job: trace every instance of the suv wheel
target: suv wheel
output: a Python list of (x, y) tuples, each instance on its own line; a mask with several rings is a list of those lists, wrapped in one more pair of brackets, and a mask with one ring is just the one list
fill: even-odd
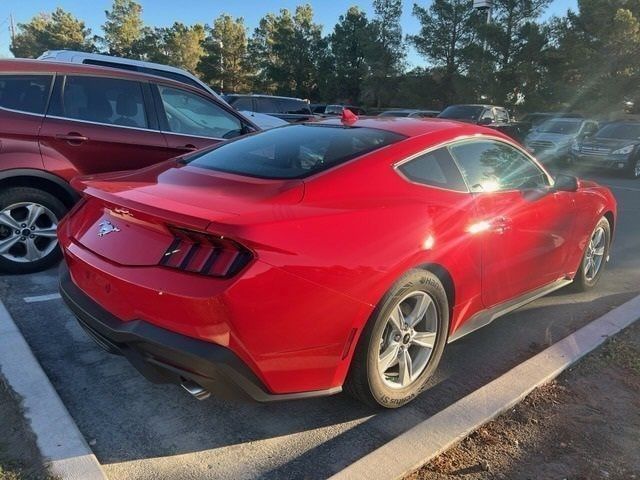
[(56, 263), (61, 257), (56, 231), (59, 220), (65, 215), (67, 209), (61, 201), (46, 191), (28, 187), (12, 187), (0, 192), (0, 271), (7, 273), (30, 273), (44, 269)]
[(420, 393), (437, 366), (444, 350), (449, 324), (449, 311), (446, 293), (439, 279), (431, 271), (413, 270), (403, 276), (385, 296), (372, 314), (359, 340), (345, 385), (345, 390), (368, 405), (396, 408), (408, 403)]

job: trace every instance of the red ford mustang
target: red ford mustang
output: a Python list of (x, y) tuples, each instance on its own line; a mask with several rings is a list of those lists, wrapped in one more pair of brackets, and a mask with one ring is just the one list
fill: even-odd
[(60, 224), (59, 237), (68, 264), (61, 269), (61, 293), (88, 333), (108, 351), (123, 354), (151, 381), (180, 383), (195, 396), (240, 394), (266, 401), (334, 394), (343, 388), (369, 404), (396, 408), (416, 397), (438, 364), (446, 344), (543, 295), (573, 282), (581, 290), (595, 285), (607, 260), (616, 216), (616, 203), (609, 189), (564, 175), (554, 178), (522, 148), (495, 130), (450, 121), (394, 118), (350, 119), (293, 125), (258, 133), (139, 171), (83, 177), (73, 183), (85, 198)]

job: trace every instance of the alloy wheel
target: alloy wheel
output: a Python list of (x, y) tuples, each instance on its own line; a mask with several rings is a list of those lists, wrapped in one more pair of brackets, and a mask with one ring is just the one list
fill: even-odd
[(439, 319), (436, 305), (432, 297), (424, 291), (414, 291), (401, 299), (396, 305), (389, 317), (381, 335), (378, 359), (378, 372), (385, 385), (395, 389), (405, 388), (415, 381), (427, 367), (436, 343)]
[(601, 226), (596, 229), (592, 235), (587, 248), (584, 265), (584, 273), (585, 277), (588, 281), (592, 281), (597, 275), (600, 270), (603, 263), (606, 245), (606, 238), (605, 229)]
[(37, 203), (29, 202), (20, 202), (8, 206), (0, 212), (0, 256), (11, 261), (20, 263), (35, 262), (45, 257), (57, 247), (57, 237), (56, 233), (58, 220), (54, 213), (46, 207)]

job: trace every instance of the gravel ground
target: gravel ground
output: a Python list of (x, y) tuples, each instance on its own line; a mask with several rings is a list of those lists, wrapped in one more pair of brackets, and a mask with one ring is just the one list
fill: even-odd
[(416, 472), (408, 476), (406, 480), (564, 479), (569, 480), (589, 480), (593, 479), (626, 480), (640, 479), (640, 324), (638, 322), (613, 338), (553, 382), (535, 391), (510, 412), (481, 428), (452, 449), (439, 456)]

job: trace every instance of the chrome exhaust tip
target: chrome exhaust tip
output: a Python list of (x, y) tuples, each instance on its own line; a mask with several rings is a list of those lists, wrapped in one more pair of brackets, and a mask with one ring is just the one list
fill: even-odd
[(181, 383), (182, 387), (192, 396), (198, 400), (204, 400), (210, 397), (211, 393), (204, 388), (193, 381), (186, 380)]

